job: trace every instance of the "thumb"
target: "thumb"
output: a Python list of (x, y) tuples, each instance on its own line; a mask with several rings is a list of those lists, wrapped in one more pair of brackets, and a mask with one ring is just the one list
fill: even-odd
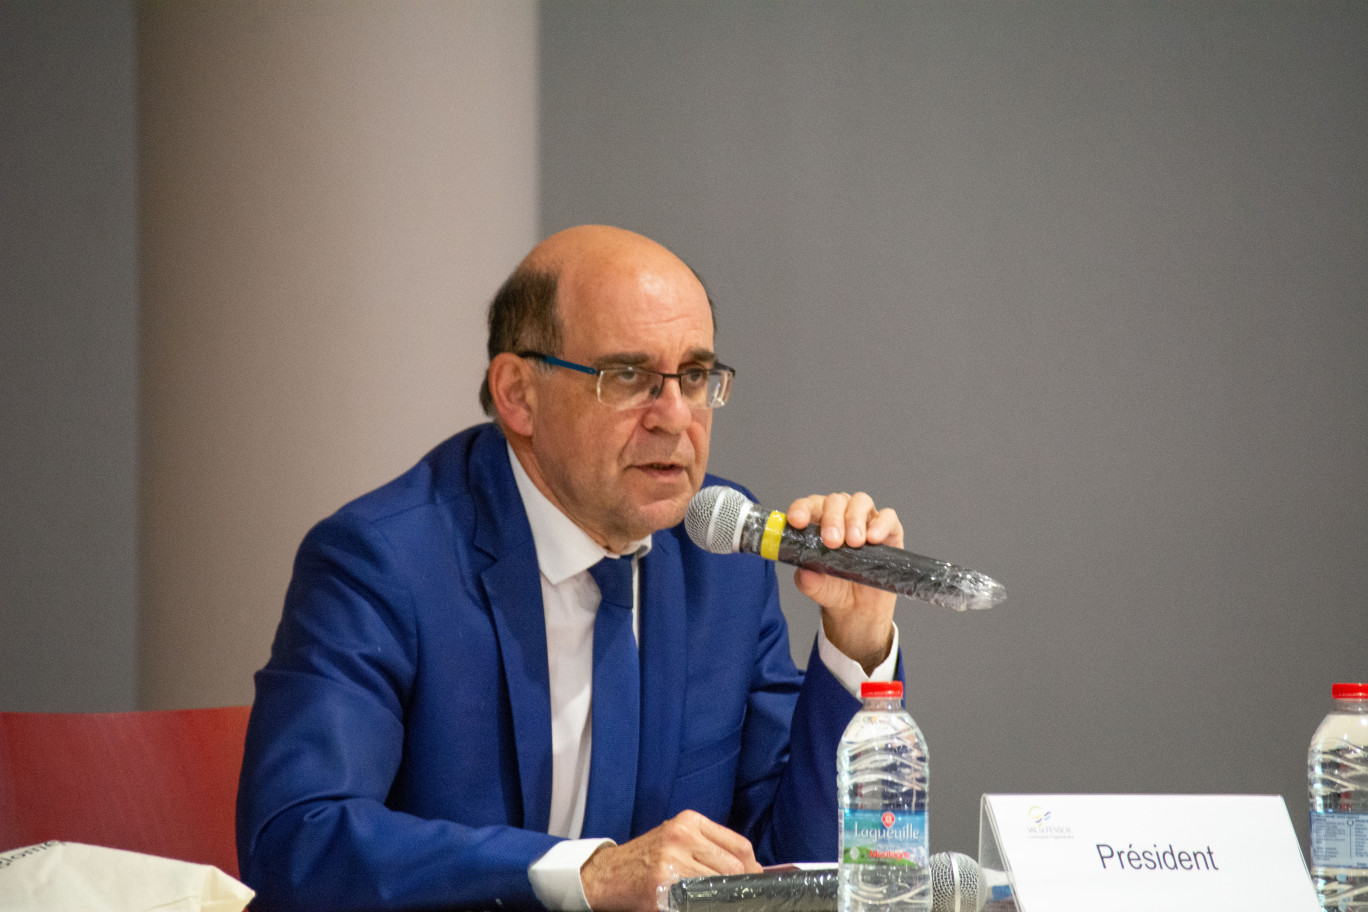
[(829, 607), (841, 605), (850, 585), (847, 581), (814, 571), (799, 568), (795, 571), (794, 582), (800, 592), (823, 607)]

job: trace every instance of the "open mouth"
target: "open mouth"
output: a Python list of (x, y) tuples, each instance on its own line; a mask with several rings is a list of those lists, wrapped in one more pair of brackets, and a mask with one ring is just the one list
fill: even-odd
[(684, 468), (681, 464), (672, 462), (652, 462), (638, 465), (637, 468), (648, 473), (659, 475), (670, 475), (683, 472)]

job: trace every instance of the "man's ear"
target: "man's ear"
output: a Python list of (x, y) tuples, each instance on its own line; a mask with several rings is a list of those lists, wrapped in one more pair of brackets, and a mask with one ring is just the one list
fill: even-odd
[(531, 374), (532, 367), (527, 360), (514, 354), (505, 352), (498, 355), (491, 361), (488, 371), (490, 392), (500, 423), (506, 430), (524, 437), (531, 437), (536, 404), (536, 391)]

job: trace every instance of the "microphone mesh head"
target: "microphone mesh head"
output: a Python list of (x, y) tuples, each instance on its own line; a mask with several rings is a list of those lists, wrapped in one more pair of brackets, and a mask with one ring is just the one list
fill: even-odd
[(712, 485), (702, 489), (692, 499), (687, 509), (684, 524), (689, 537), (699, 547), (712, 553), (725, 554), (737, 552), (740, 548), (740, 534), (742, 522), (752, 502), (745, 495), (735, 489), (719, 485)]
[(976, 912), (978, 905), (978, 895), (980, 887), (979, 868), (977, 862), (968, 856), (957, 852), (933, 854), (929, 860), (932, 894), (931, 912)]

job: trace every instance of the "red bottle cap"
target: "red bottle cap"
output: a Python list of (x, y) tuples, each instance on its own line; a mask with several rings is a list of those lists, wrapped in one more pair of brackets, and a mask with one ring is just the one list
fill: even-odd
[(861, 683), (861, 698), (901, 698), (903, 694), (903, 685), (901, 681), (881, 682), (866, 681)]
[(1332, 699), (1354, 699), (1359, 700), (1368, 699), (1368, 683), (1334, 683), (1332, 687)]

